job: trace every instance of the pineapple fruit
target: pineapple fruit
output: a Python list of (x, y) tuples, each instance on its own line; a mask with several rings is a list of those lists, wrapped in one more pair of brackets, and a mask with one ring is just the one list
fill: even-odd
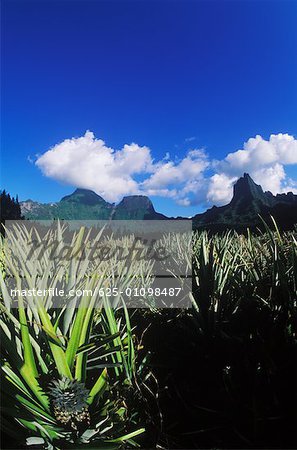
[(65, 426), (70, 426), (73, 430), (77, 430), (79, 427), (90, 426), (90, 416), (87, 403), (89, 392), (85, 387), (83, 383), (81, 383), (76, 380), (71, 380), (64, 376), (62, 379), (55, 380), (50, 383), (48, 390), (52, 408), (56, 419), (60, 423)]

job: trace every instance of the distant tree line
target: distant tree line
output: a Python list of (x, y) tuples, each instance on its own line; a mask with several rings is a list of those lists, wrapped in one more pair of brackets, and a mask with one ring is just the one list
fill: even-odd
[(4, 190), (3, 190), (1, 191), (0, 192), (0, 221), (1, 225), (3, 224), (5, 220), (18, 220), (23, 219), (23, 217), (21, 213), (21, 209), (19, 204), (18, 197), (15, 198), (10, 196), (11, 195)]

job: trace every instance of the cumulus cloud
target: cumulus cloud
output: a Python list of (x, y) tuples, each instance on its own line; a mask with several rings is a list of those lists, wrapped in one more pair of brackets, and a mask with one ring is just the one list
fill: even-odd
[(109, 201), (117, 201), (125, 194), (134, 194), (139, 192), (138, 184), (133, 177), (134, 175), (146, 172), (150, 167), (152, 163), (149, 147), (141, 147), (136, 144), (126, 145), (122, 149), (117, 151), (107, 146), (103, 140), (95, 138), (93, 132), (87, 131), (84, 136), (78, 138), (66, 139), (61, 143), (56, 145), (37, 159), (36, 164), (42, 171), (47, 176), (55, 179), (78, 187), (90, 189), (95, 191)]
[[(165, 154), (164, 158), (158, 162), (154, 162), (149, 148), (134, 143), (125, 145), (122, 149), (116, 150), (107, 146), (103, 140), (95, 138), (93, 132), (87, 131), (84, 136), (65, 140), (52, 148), (37, 158), (36, 164), (46, 176), (68, 184), (93, 190), (109, 201), (115, 202), (121, 199), (124, 195), (139, 194), (157, 195), (182, 201), (183, 197), (190, 191), (189, 186), (199, 179), (208, 163), (206, 155), (200, 150), (190, 150), (185, 158), (179, 161), (171, 161), (169, 153)], [(136, 177), (141, 178), (136, 181)]]
[(156, 192), (170, 186), (178, 187), (185, 192), (190, 183), (201, 180), (202, 174), (209, 164), (206, 155), (203, 150), (196, 149), (188, 152), (187, 156), (178, 163), (170, 161), (158, 163), (153, 167), (153, 174), (141, 184), (145, 190), (150, 191), (150, 190)]
[(224, 160), (213, 162), (213, 166), (216, 173), (210, 180), (209, 188), (207, 197), (209, 201), (218, 204), (223, 204), (229, 202), (232, 196), (232, 185), (237, 178), (241, 176), (245, 172), (249, 173), (256, 183), (261, 184), (264, 191), (270, 191), (274, 194), (284, 192), (292, 191), (297, 192), (296, 188), (292, 182), (287, 177), (284, 166), (297, 164), (297, 141), (292, 135), (279, 133), (280, 134), (272, 134), (268, 140), (259, 135), (250, 139), (244, 144), (243, 148), (228, 154)]
[(223, 173), (219, 174), (216, 174), (210, 177), (207, 195), (207, 200), (210, 202), (221, 205), (226, 204), (232, 197), (233, 189), (233, 185), (237, 178), (235, 177), (229, 177)]
[(92, 131), (87, 131), (84, 136), (65, 140), (38, 157), (35, 163), (41, 170), (44, 175), (68, 184), (93, 190), (108, 201), (115, 202), (121, 199), (124, 195), (141, 194), (171, 198), (179, 204), (185, 206), (204, 203), (220, 205), (228, 203), (232, 196), (234, 182), (247, 171), (257, 183), (262, 185), (263, 189), (276, 193), (291, 191), (297, 192), (297, 183), (288, 177), (285, 170), (286, 165), (297, 164), (297, 140), (289, 134), (272, 134), (267, 141), (259, 135), (253, 138), (248, 139), (243, 148), (228, 154), (224, 159), (219, 161), (211, 160), (203, 149), (190, 149), (183, 159), (172, 158), (168, 152), (158, 162), (153, 159), (150, 148), (133, 143), (124, 145), (122, 149), (117, 150), (107, 146), (102, 139), (96, 139)]

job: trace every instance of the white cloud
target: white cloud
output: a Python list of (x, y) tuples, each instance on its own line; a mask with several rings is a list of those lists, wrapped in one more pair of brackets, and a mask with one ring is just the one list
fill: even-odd
[(236, 180), (236, 177), (229, 177), (223, 173), (221, 174), (217, 174), (213, 175), (210, 179), (209, 184), (207, 195), (207, 199), (209, 202), (221, 205), (228, 203), (232, 197), (233, 189), (233, 185)]
[(264, 190), (270, 191), (274, 194), (283, 192), (283, 182), (285, 181), (286, 177), (284, 166), (278, 163), (277, 163), (270, 167), (262, 167), (253, 171), (251, 175), (256, 183), (260, 184)]
[(189, 151), (186, 157), (177, 163), (171, 161), (158, 163), (154, 166), (152, 175), (142, 183), (145, 189), (161, 189), (167, 186), (179, 186), (182, 184), (187, 183), (201, 177), (201, 175), (207, 167), (208, 165), (207, 157), (203, 151), (198, 149)]
[(270, 190), (273, 194), (289, 191), (290, 190), (297, 192), (294, 183), (290, 183), (286, 176), (285, 167), (287, 165), (297, 164), (297, 140), (291, 135), (278, 133), (280, 134), (272, 134), (268, 140), (263, 139), (260, 135), (250, 139), (244, 144), (243, 148), (228, 154), (224, 160), (214, 162), (213, 166), (217, 174), (211, 178), (207, 197), (209, 201), (218, 204), (223, 204), (229, 202), (232, 196), (232, 183), (245, 172), (248, 172), (255, 182), (261, 185), (264, 191)]
[(248, 170), (253, 170), (259, 166), (268, 166), (277, 163), (286, 164), (297, 164), (297, 141), (294, 137), (287, 134), (283, 134), (279, 134), (270, 136), (269, 140), (265, 140), (259, 134), (255, 138), (251, 138), (244, 144), (244, 148), (233, 153), (228, 154), (224, 161), (228, 164), (231, 171), (245, 168)]
[[(84, 136), (65, 140), (52, 148), (37, 158), (36, 164), (46, 176), (82, 188), (92, 189), (108, 201), (119, 201), (124, 195), (139, 194), (155, 195), (172, 198), (183, 204), (189, 204), (191, 200), (184, 198), (189, 192), (196, 191), (193, 187), (201, 178), (203, 172), (208, 164), (207, 157), (203, 150), (196, 149), (189, 151), (185, 158), (179, 161), (170, 161), (170, 156), (167, 152), (163, 159), (154, 164), (149, 147), (141, 146), (134, 143), (125, 145), (121, 150), (115, 150), (107, 146), (103, 140), (95, 138), (93, 132), (87, 131)], [(140, 181), (136, 181), (135, 176), (142, 177)]]
[[(281, 134), (271, 135), (267, 141), (259, 135), (248, 140), (241, 149), (229, 154), (221, 161), (210, 160), (208, 156), (203, 149), (191, 149), (182, 160), (172, 159), (168, 151), (160, 161), (154, 161), (150, 149), (146, 146), (140, 146), (135, 143), (124, 145), (122, 149), (116, 150), (107, 146), (103, 140), (95, 138), (93, 132), (87, 131), (84, 136), (65, 140), (38, 157), (35, 164), (40, 168), (44, 175), (68, 184), (83, 188), (92, 189), (108, 201), (116, 202), (121, 199), (124, 195), (141, 194), (171, 198), (181, 205), (186, 206), (201, 203), (206, 203), (220, 205), (228, 203), (232, 196), (233, 184), (244, 172), (248, 172), (257, 184), (261, 184), (264, 190), (269, 190), (274, 194), (291, 190), (297, 193), (297, 183), (287, 177), (285, 169), (287, 165), (297, 164), (297, 141), (294, 137), (287, 134)], [(188, 138), (189, 142), (193, 139)]]
[(93, 132), (87, 131), (84, 136), (78, 138), (66, 139), (61, 143), (56, 145), (37, 159), (36, 164), (42, 171), (47, 176), (72, 185), (83, 188), (92, 189), (109, 201), (117, 201), (125, 194), (134, 194), (139, 192), (138, 184), (132, 176), (148, 171), (152, 163), (150, 151), (147, 147), (141, 147), (136, 144), (125, 145), (122, 150), (117, 151), (111, 148), (106, 146), (103, 140), (95, 138)]

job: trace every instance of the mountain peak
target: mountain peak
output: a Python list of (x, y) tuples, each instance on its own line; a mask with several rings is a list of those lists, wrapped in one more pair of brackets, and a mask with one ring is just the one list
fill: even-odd
[(235, 184), (233, 188), (233, 197), (231, 203), (236, 203), (242, 200), (261, 200), (265, 203), (266, 198), (261, 186), (256, 184), (253, 180), (248, 173), (244, 173), (243, 177), (240, 177)]
[(141, 195), (132, 195), (130, 196), (125, 196), (119, 204), (118, 207), (121, 208), (121, 207), (131, 209), (136, 209), (143, 208), (147, 210), (155, 210), (151, 201), (147, 196)]
[(153, 205), (151, 201), (148, 197), (141, 195), (133, 195), (129, 196), (125, 196), (117, 206), (114, 215), (114, 219), (122, 219), (127, 217), (131, 219), (138, 219), (147, 217), (153, 215), (155, 212)]
[(93, 191), (91, 190), (81, 188), (77, 188), (72, 194), (66, 196), (61, 199), (61, 202), (70, 202), (83, 204), (92, 206), (93, 205), (103, 204), (101, 203), (107, 204), (107, 202), (100, 196)]
[(205, 213), (199, 214), (193, 217), (194, 228), (199, 228), (208, 229), (214, 231), (223, 231), (229, 228), (237, 229), (239, 231), (246, 230), (247, 227), (252, 228), (261, 227), (262, 223), (259, 215), (270, 225), (272, 215), (281, 229), (292, 229), (297, 220), (297, 195), (291, 194), (278, 194), (275, 196), (270, 192), (263, 192), (262, 187), (254, 182), (247, 172), (244, 175), (238, 179), (233, 188), (234, 192), (233, 197), (230, 203), (220, 207), (208, 209)]
[(113, 218), (117, 220), (126, 219), (134, 220), (141, 219), (147, 219), (152, 220), (157, 219), (161, 220), (167, 218), (161, 214), (156, 212), (153, 205), (151, 201), (147, 196), (141, 195), (132, 195), (124, 197), (120, 203), (116, 206), (115, 211)]

